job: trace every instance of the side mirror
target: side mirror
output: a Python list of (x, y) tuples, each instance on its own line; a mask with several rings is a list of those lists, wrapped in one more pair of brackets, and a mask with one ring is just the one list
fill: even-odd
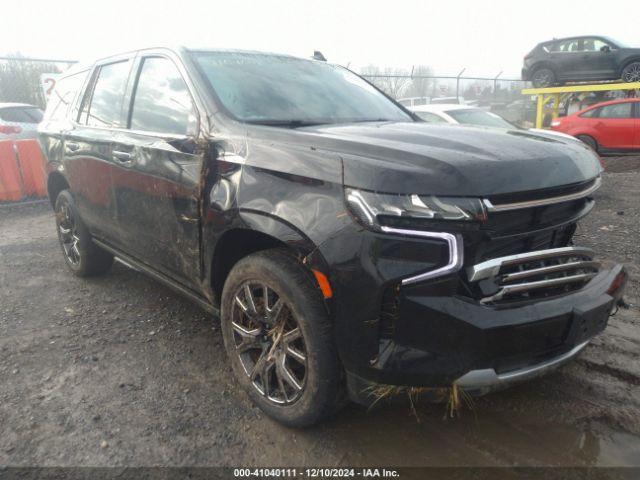
[(611, 47), (607, 45), (605, 45), (601, 47), (600, 51), (603, 52), (607, 53), (611, 51)]

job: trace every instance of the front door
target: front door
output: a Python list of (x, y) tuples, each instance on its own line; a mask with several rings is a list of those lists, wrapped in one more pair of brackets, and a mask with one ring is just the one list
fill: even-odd
[(615, 77), (616, 67), (616, 56), (611, 45), (604, 41), (598, 38), (584, 38), (580, 46), (581, 60), (577, 65), (576, 71), (581, 74), (586, 78), (603, 79)]
[(136, 60), (132, 85), (127, 101), (126, 128), (119, 131), (114, 141), (112, 156), (118, 160), (113, 172), (112, 182), (118, 222), (124, 239), (126, 251), (141, 261), (187, 285), (197, 287), (197, 280), (200, 274), (200, 180), (203, 156), (196, 152), (196, 138), (198, 130), (198, 114), (184, 78), (173, 59), (163, 56), (144, 56)]

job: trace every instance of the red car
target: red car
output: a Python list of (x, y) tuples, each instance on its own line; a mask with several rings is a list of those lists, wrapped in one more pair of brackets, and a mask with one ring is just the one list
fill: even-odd
[(565, 133), (576, 137), (586, 143), (601, 154), (610, 153), (622, 153), (640, 149), (640, 98), (628, 98), (624, 99), (598, 103), (569, 116), (557, 118), (550, 124), (553, 130)]

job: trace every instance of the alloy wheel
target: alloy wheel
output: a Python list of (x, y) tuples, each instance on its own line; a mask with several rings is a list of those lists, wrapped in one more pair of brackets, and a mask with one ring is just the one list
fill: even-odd
[(532, 81), (537, 87), (546, 87), (552, 85), (552, 74), (550, 70), (546, 69), (541, 69), (534, 74)]
[(640, 62), (637, 62), (630, 65), (624, 69), (623, 76), (623, 80), (626, 82), (636, 82), (640, 81)]
[(79, 245), (80, 240), (77, 228), (77, 223), (71, 210), (68, 204), (63, 204), (58, 213), (58, 226), (61, 244), (65, 255), (70, 264), (76, 266), (80, 264), (81, 256)]
[(270, 401), (279, 405), (288, 405), (299, 399), (305, 389), (307, 369), (307, 351), (302, 331), (290, 307), (274, 290), (264, 283), (248, 281), (240, 286), (234, 297), (231, 315), (235, 351), (246, 374), (256, 390)]

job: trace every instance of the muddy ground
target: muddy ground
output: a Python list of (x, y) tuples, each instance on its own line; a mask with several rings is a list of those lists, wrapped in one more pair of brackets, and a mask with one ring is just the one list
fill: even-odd
[(460, 418), (443, 420), (444, 405), (418, 404), (419, 423), (405, 404), (385, 405), (370, 412), (352, 405), (331, 421), (314, 429), (294, 430), (282, 427), (263, 415), (236, 385), (225, 358), (218, 321), (162, 285), (118, 263), (105, 277), (86, 280), (76, 278), (67, 271), (56, 239), (51, 209), (47, 203), (0, 206), (0, 465), (217, 465), (325, 465), (444, 466), (541, 465), (564, 466), (599, 465), (640, 465), (640, 158), (611, 158), (595, 211), (581, 224), (576, 242), (595, 248), (602, 258), (624, 261), (631, 275), (626, 297), (630, 306), (611, 319), (609, 327), (573, 362), (550, 375), (503, 392), (476, 399), (473, 411), (464, 410)]

